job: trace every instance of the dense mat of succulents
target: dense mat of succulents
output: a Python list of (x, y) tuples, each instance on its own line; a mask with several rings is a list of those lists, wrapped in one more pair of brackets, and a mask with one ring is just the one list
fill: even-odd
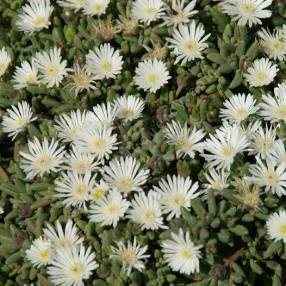
[(162, 286), (202, 286), (263, 285), (281, 286), (286, 284), (286, 154), (285, 147), (286, 125), (286, 2), (281, 0), (71, 0), (0, 0), (0, 245), (0, 285), (27, 285)]

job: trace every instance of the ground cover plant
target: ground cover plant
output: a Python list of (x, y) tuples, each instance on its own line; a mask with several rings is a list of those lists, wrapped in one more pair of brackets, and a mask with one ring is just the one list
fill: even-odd
[(281, 0), (67, 0), (0, 0), (0, 9), (0, 285), (129, 286), (182, 286), (285, 285), (286, 281), (286, 154), (285, 147), (286, 125), (286, 2)]

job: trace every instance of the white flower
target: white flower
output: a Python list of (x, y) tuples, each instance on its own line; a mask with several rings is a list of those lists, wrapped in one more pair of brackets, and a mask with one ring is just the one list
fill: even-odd
[(200, 249), (204, 246), (200, 245), (196, 247), (190, 238), (190, 234), (188, 230), (185, 234), (182, 229), (180, 229), (178, 234), (172, 232), (171, 234), (172, 240), (163, 240), (161, 246), (162, 244), (162, 251), (164, 254), (164, 258), (173, 271), (177, 271), (180, 273), (189, 275), (193, 273), (199, 272), (199, 258), (201, 258), (201, 253)]
[(65, 142), (73, 142), (77, 139), (78, 139), (79, 134), (82, 130), (87, 128), (89, 116), (89, 113), (85, 112), (86, 111), (82, 112), (78, 109), (76, 111), (72, 111), (68, 114), (61, 114), (57, 120), (56, 121), (56, 125), (54, 126), (58, 132), (58, 137)]
[(249, 123), (245, 126), (242, 125), (241, 127), (242, 127), (244, 133), (249, 140), (251, 140), (256, 133), (259, 129), (261, 126), (261, 121), (259, 120), (255, 120), (257, 121), (253, 121)]
[(240, 94), (240, 93), (230, 97), (230, 98), (223, 103), (223, 104), (225, 108), (221, 109), (220, 112), (220, 117), (227, 120), (232, 123), (239, 123), (247, 118), (252, 114), (254, 114), (258, 111), (258, 107), (255, 106), (256, 101), (251, 94), (245, 95), (244, 93)]
[(55, 172), (59, 171), (64, 160), (64, 147), (59, 147), (59, 142), (53, 139), (49, 142), (45, 137), (41, 143), (36, 136), (33, 141), (28, 141), (28, 145), (29, 153), (22, 152), (21, 150), (20, 154), (22, 158), (21, 167), (27, 175), (27, 179), (31, 179), (38, 175), (42, 177), (46, 173)]
[(113, 104), (109, 103), (111, 102), (107, 102), (105, 103), (97, 104), (97, 105), (93, 107), (93, 112), (90, 113), (90, 117), (89, 120), (91, 123), (92, 124), (103, 128), (107, 128), (111, 127), (116, 116), (116, 109)]
[(264, 9), (272, 4), (272, 0), (222, 0), (221, 5), (222, 11), (227, 14), (231, 16), (233, 20), (237, 21), (239, 26), (244, 26), (248, 25), (250, 28), (254, 25), (260, 24), (261, 26), (262, 22), (261, 19), (267, 18), (271, 17), (272, 11)]
[(262, 126), (259, 127), (256, 132), (252, 135), (251, 142), (251, 150), (249, 154), (257, 154), (263, 159), (264, 159), (269, 156), (269, 155), (275, 144), (276, 140), (276, 129), (274, 128), (270, 125), (270, 127), (267, 126), (263, 128)]
[(262, 59), (256, 59), (253, 63), (247, 70), (247, 71), (244, 75), (245, 78), (251, 87), (260, 87), (265, 85), (269, 85), (274, 79), (277, 74), (278, 70), (277, 65), (272, 63), (269, 59), (265, 58), (260, 58)]
[(203, 184), (203, 186), (202, 186), (204, 189), (203, 193), (207, 196), (209, 190), (220, 191), (221, 191), (228, 187), (229, 185), (227, 182), (229, 175), (229, 173), (222, 169), (223, 170), (217, 170), (213, 168), (211, 168), (205, 176), (208, 183)]
[(202, 52), (209, 46), (204, 42), (209, 38), (210, 34), (205, 35), (205, 31), (202, 24), (197, 24), (194, 20), (189, 25), (180, 24), (176, 30), (175, 29), (172, 38), (166, 39), (170, 42), (169, 48), (173, 49), (173, 53), (177, 56), (176, 60), (174, 64), (176, 64), (181, 61), (183, 65), (190, 61), (197, 59), (203, 59)]
[(191, 205), (191, 200), (197, 197), (199, 194), (197, 191), (199, 187), (198, 182), (192, 183), (190, 177), (183, 178), (185, 177), (178, 176), (172, 175), (174, 176), (167, 175), (167, 179), (161, 179), (159, 182), (159, 187), (154, 186), (154, 190), (160, 195), (160, 200), (162, 207), (162, 213), (168, 214), (167, 219), (168, 221), (174, 218), (179, 218), (181, 215), (181, 208), (183, 207), (189, 210)]
[(252, 176), (248, 178), (251, 180), (251, 181), (259, 186), (264, 187), (266, 192), (270, 192), (277, 195), (279, 197), (286, 194), (286, 163), (276, 164), (272, 159), (267, 159), (265, 164), (261, 161), (259, 157), (256, 157), (257, 164), (251, 165), (249, 170)]
[(108, 193), (110, 189), (108, 184), (102, 179), (101, 179), (99, 183), (96, 183), (94, 187), (91, 191), (90, 196), (90, 200), (95, 202), (100, 200), (104, 198), (107, 193)]
[(75, 146), (72, 146), (72, 149), (69, 154), (66, 155), (66, 159), (65, 163), (66, 163), (65, 169), (66, 169), (75, 173), (80, 174), (84, 174), (88, 172), (93, 172), (97, 170), (98, 170), (99, 161), (97, 161), (95, 155), (94, 155), (87, 153), (83, 153), (79, 151), (78, 150)]
[(184, 24), (190, 22), (189, 18), (199, 12), (193, 8), (196, 6), (196, 0), (193, 0), (186, 4), (186, 7), (185, 4), (186, 0), (172, 0), (172, 3), (170, 8), (169, 6), (166, 10), (167, 14), (162, 17), (163, 21), (162, 25), (173, 26), (175, 27), (180, 24)]
[(117, 117), (120, 118), (124, 119), (124, 121), (131, 121), (136, 119), (142, 116), (142, 112), (144, 108), (145, 102), (140, 98), (136, 97), (132, 95), (123, 95), (125, 96), (118, 97), (115, 101), (115, 107), (117, 111)]
[(160, 201), (160, 198), (153, 190), (146, 195), (143, 191), (134, 195), (134, 198), (131, 203), (131, 209), (129, 209), (126, 217), (130, 219), (134, 222), (140, 225), (141, 230), (147, 229), (152, 230), (156, 230), (160, 228), (168, 228), (163, 224), (162, 209)]
[(19, 18), (16, 23), (17, 28), (21, 31), (31, 34), (37, 31), (39, 31), (43, 29), (48, 27), (51, 23), (49, 19), (51, 15), (54, 8), (50, 5), (50, 0), (31, 0), (24, 6), (23, 7), (23, 11), (19, 16)]
[(285, 163), (286, 165), (286, 152), (283, 140), (279, 139), (280, 140), (277, 140), (269, 152), (269, 157), (278, 164), (283, 163)]
[(36, 67), (37, 67), (40, 73), (39, 78), (40, 78), (40, 82), (47, 85), (47, 87), (53, 87), (56, 86), (57, 88), (67, 74), (70, 69), (66, 68), (67, 63), (66, 59), (62, 61), (61, 53), (61, 49), (55, 47), (51, 49), (50, 48), (49, 52), (44, 51), (37, 53), (36, 52), (35, 61)]
[(271, 33), (267, 27), (267, 29), (263, 28), (258, 32), (259, 39), (260, 38), (259, 42), (262, 47), (269, 58), (282, 61), (286, 59), (286, 39), (283, 35), (283, 32), (278, 30), (274, 31), (271, 35)]
[(25, 129), (29, 123), (37, 119), (36, 117), (33, 117), (33, 114), (31, 108), (27, 102), (26, 101), (22, 101), (17, 104), (17, 106), (12, 105), (11, 108), (6, 110), (7, 114), (3, 116), (2, 126), (5, 133), (9, 133), (8, 137), (12, 137), (13, 141), (15, 139), (17, 135)]
[(87, 250), (83, 245), (80, 245), (79, 249), (75, 247), (61, 250), (58, 250), (55, 258), (51, 261), (51, 265), (47, 267), (47, 272), (49, 276), (49, 281), (55, 285), (62, 286), (80, 286), (84, 285), (83, 280), (87, 279), (92, 275), (92, 271), (98, 267), (98, 265), (95, 260), (95, 253), (93, 253), (90, 246)]
[(88, 70), (95, 75), (97, 79), (112, 78), (114, 79), (121, 71), (123, 63), (122, 56), (120, 56), (119, 51), (114, 49), (109, 43), (107, 44), (103, 44), (93, 50), (89, 50), (89, 51), (86, 57), (86, 63)]
[(147, 254), (145, 254), (147, 250), (147, 246), (141, 247), (139, 243), (137, 241), (135, 236), (133, 243), (131, 241), (127, 241), (127, 242), (126, 246), (123, 242), (116, 242), (117, 247), (115, 247), (111, 246), (112, 253), (111, 258), (113, 258), (117, 260), (122, 263), (123, 271), (126, 272), (127, 276), (129, 276), (131, 272), (132, 268), (133, 268), (141, 272), (145, 267), (144, 262), (141, 260), (144, 260), (149, 257), (151, 256)]
[(85, 0), (83, 8), (83, 13), (87, 15), (95, 16), (95, 15), (99, 16), (103, 14), (105, 14), (107, 8), (110, 2), (110, 0)]
[(135, 191), (137, 192), (142, 191), (142, 187), (147, 181), (149, 170), (140, 169), (140, 164), (135, 158), (131, 157), (120, 157), (114, 159), (110, 161), (108, 166), (104, 166), (102, 170), (103, 174), (102, 174), (105, 181), (109, 184), (111, 188), (115, 188), (125, 196), (127, 196), (130, 192)]
[(31, 247), (26, 251), (26, 255), (28, 259), (34, 266), (38, 268), (42, 266), (46, 265), (51, 262), (52, 256), (53, 256), (53, 252), (52, 248), (51, 241), (44, 239), (42, 237), (35, 239), (32, 243)]
[(177, 121), (173, 121), (170, 123), (168, 123), (166, 128), (164, 132), (165, 138), (167, 139), (167, 143), (171, 144), (176, 146), (177, 151), (176, 153), (178, 158), (185, 157), (189, 155), (190, 159), (195, 157), (195, 152), (202, 152), (204, 148), (204, 144), (205, 143), (201, 142), (205, 135), (202, 129), (198, 129), (194, 126), (192, 130), (188, 127), (186, 122), (182, 128), (181, 124)]
[(117, 149), (117, 135), (112, 133), (113, 129), (111, 127), (109, 128), (99, 127), (95, 126), (91, 126), (80, 132), (77, 140), (75, 144), (79, 151), (84, 152), (90, 153), (94, 155), (99, 159), (105, 159), (103, 158), (109, 159), (109, 158), (113, 151)]
[(96, 89), (95, 82), (97, 78), (88, 70), (87, 66), (80, 67), (79, 63), (75, 62), (72, 72), (73, 73), (68, 76), (71, 80), (71, 81), (66, 87), (70, 89), (75, 95), (76, 96), (83, 91), (88, 91)]
[(164, 2), (161, 0), (134, 0), (132, 6), (132, 14), (135, 19), (148, 25), (153, 21), (154, 21), (161, 18), (164, 14), (165, 6)]
[(271, 239), (273, 239), (276, 241), (283, 240), (284, 243), (286, 243), (286, 212), (285, 210), (281, 210), (278, 212), (274, 213), (270, 215), (266, 222), (267, 232)]
[(78, 236), (78, 230), (77, 226), (73, 223), (71, 219), (69, 219), (66, 224), (64, 229), (58, 219), (55, 223), (55, 229), (51, 224), (47, 224), (47, 227), (43, 229), (44, 234), (46, 238), (52, 242), (52, 245), (55, 250), (62, 249), (66, 249), (71, 247), (78, 246), (83, 243), (83, 239)]
[(270, 95), (263, 95), (262, 97), (262, 101), (259, 105), (259, 106), (261, 110), (259, 114), (263, 117), (264, 120), (267, 120), (273, 122), (278, 122), (282, 120), (286, 122), (286, 85), (284, 82), (283, 84), (279, 84), (278, 87), (274, 88), (274, 97)]
[(154, 93), (164, 85), (167, 84), (169, 79), (171, 78), (164, 62), (155, 58), (155, 59), (144, 60), (143, 62), (139, 62), (138, 66), (135, 71), (134, 81), (137, 86), (145, 91), (149, 90)]
[(123, 218), (126, 211), (129, 208), (130, 204), (127, 200), (122, 198), (121, 194), (116, 190), (113, 190), (105, 197), (100, 200), (98, 200), (95, 204), (90, 206), (89, 213), (89, 217), (90, 221), (94, 222), (99, 223), (103, 226), (108, 225), (112, 225), (114, 229), (115, 228), (119, 222), (120, 218)]
[(0, 78), (4, 75), (11, 61), (11, 57), (10, 57), (5, 48), (4, 46), (0, 51)]
[(74, 11), (76, 12), (83, 8), (84, 4), (85, 4), (85, 0), (57, 0), (57, 3), (61, 6), (65, 8), (76, 10)]
[(13, 75), (13, 81), (15, 81), (15, 83), (13, 86), (14, 88), (18, 90), (26, 87), (29, 85), (34, 84), (38, 84), (38, 71), (35, 65), (34, 61), (33, 60), (30, 64), (28, 61), (23, 61), (25, 62), (22, 62), (20, 67), (16, 67), (16, 70), (14, 74)]
[(226, 125), (221, 128), (216, 130), (214, 135), (210, 134), (210, 138), (206, 139), (205, 144), (205, 151), (208, 153), (201, 154), (205, 159), (210, 162), (210, 167), (224, 168), (229, 170), (233, 162), (236, 155), (245, 151), (249, 147), (249, 143), (247, 138), (243, 131), (239, 126), (235, 125), (231, 126), (230, 125)]
[(91, 176), (91, 173), (85, 173), (84, 175), (80, 175), (70, 172), (66, 173), (62, 173), (60, 178), (55, 181), (56, 186), (55, 191), (56, 192), (54, 196), (58, 198), (63, 199), (62, 201), (63, 205), (86, 209), (86, 203), (89, 199), (90, 193), (94, 186), (94, 177)]

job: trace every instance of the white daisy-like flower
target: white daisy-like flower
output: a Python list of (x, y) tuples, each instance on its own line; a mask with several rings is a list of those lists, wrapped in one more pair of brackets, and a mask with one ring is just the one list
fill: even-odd
[(4, 75), (11, 61), (11, 57), (10, 56), (7, 52), (4, 46), (0, 51), (0, 78)]
[(160, 200), (162, 207), (162, 213), (168, 214), (167, 219), (168, 220), (175, 218), (179, 218), (181, 215), (181, 208), (183, 207), (189, 210), (191, 206), (191, 200), (199, 196), (199, 192), (197, 192), (199, 187), (198, 182), (192, 183), (190, 177), (183, 178), (185, 177), (178, 176), (172, 175), (174, 176), (167, 175), (167, 179), (161, 179), (159, 182), (159, 187), (154, 186), (154, 190), (160, 195)]
[(127, 121), (131, 121), (136, 119), (142, 116), (142, 112), (144, 108), (145, 104), (144, 100), (141, 99), (132, 95), (123, 95), (125, 96), (118, 97), (115, 101), (115, 106), (117, 113), (117, 117), (123, 119), (127, 122)]
[(104, 198), (106, 194), (110, 191), (110, 188), (108, 184), (102, 179), (101, 179), (99, 183), (96, 183), (94, 187), (91, 191), (90, 196), (90, 200), (96, 202)]
[(172, 0), (172, 3), (170, 8), (169, 6), (166, 10), (167, 14), (162, 17), (163, 21), (162, 25), (173, 26), (175, 27), (180, 24), (185, 24), (191, 21), (189, 18), (198, 13), (198, 11), (194, 9), (196, 4), (196, 0), (192, 0), (192, 1), (186, 3), (186, 0)]
[(110, 2), (110, 0), (86, 0), (84, 1), (83, 12), (84, 14), (92, 16), (99, 16), (105, 14), (107, 8)]
[(90, 117), (89, 120), (92, 125), (95, 125), (103, 128), (107, 128), (111, 127), (116, 116), (117, 111), (113, 104), (109, 102), (104, 103), (98, 104), (93, 107), (93, 112), (90, 113)]
[(266, 160), (264, 164), (259, 157), (256, 157), (256, 165), (251, 165), (249, 171), (252, 176), (248, 178), (254, 183), (261, 187), (264, 187), (266, 192), (270, 192), (277, 195), (279, 197), (286, 194), (286, 163), (277, 164), (272, 160), (270, 158)]
[(37, 119), (37, 117), (33, 117), (33, 114), (30, 106), (26, 101), (22, 101), (17, 104), (17, 106), (12, 105), (11, 108), (6, 110), (7, 114), (3, 116), (2, 124), (3, 132), (8, 133), (8, 136), (13, 138), (11, 139), (14, 140), (18, 134), (24, 130), (30, 122), (31, 122)]
[(85, 285), (83, 281), (89, 278), (92, 274), (93, 270), (95, 270), (98, 266), (95, 260), (95, 254), (90, 247), (86, 249), (82, 244), (80, 247), (74, 247), (61, 250), (58, 250), (55, 258), (51, 261), (51, 265), (48, 266), (47, 271), (49, 277), (49, 281), (55, 285), (60, 286), (72, 286), (70, 285), (79, 286)]
[(32, 243), (31, 247), (26, 251), (26, 256), (29, 261), (36, 267), (39, 268), (46, 265), (51, 262), (51, 261), (53, 257), (53, 251), (51, 241), (48, 240), (41, 237), (36, 239), (35, 239)]
[(261, 121), (259, 120), (255, 120), (257, 121), (253, 121), (249, 123), (244, 126), (243, 125), (241, 126), (243, 130), (244, 133), (249, 140), (251, 140), (253, 137), (258, 131), (261, 126)]
[(168, 228), (164, 224), (163, 220), (162, 211), (162, 207), (160, 201), (160, 197), (154, 191), (150, 191), (147, 195), (143, 192), (138, 193), (134, 195), (134, 198), (131, 203), (131, 207), (128, 211), (128, 213), (126, 217), (130, 219), (134, 222), (140, 225), (141, 230), (147, 229), (152, 230), (156, 230), (160, 228)]
[(284, 33), (280, 30), (275, 30), (272, 34), (268, 29), (262, 28), (257, 34), (260, 39), (259, 42), (260, 44), (263, 48), (268, 57), (275, 60), (279, 60), (281, 61), (286, 59), (286, 39), (283, 34)]
[(276, 142), (276, 129), (274, 128), (270, 125), (270, 127), (266, 126), (264, 127), (260, 126), (258, 130), (252, 135), (250, 148), (251, 146), (251, 150), (249, 153), (250, 155), (255, 154), (257, 154), (263, 159), (267, 158), (272, 150)]
[(123, 199), (121, 194), (116, 190), (112, 190), (114, 191), (109, 192), (107, 196), (99, 200), (93, 205), (90, 206), (89, 213), (89, 217), (90, 221), (94, 222), (99, 223), (103, 226), (108, 225), (112, 225), (114, 229), (119, 222), (120, 218), (123, 218), (125, 213), (131, 204), (125, 199)]
[(217, 170), (213, 168), (211, 168), (205, 176), (206, 177), (207, 183), (203, 184), (202, 187), (204, 190), (203, 189), (204, 198), (206, 198), (208, 194), (208, 191), (211, 190), (217, 191), (219, 192), (223, 190), (229, 186), (228, 182), (229, 173), (222, 169), (221, 170)]
[(96, 89), (95, 83), (97, 78), (90, 72), (86, 65), (82, 67), (80, 66), (78, 62), (75, 62), (72, 72), (68, 77), (72, 80), (71, 81), (66, 87), (72, 91), (75, 95), (76, 96), (83, 91), (88, 91)]
[(27, 4), (23, 6), (23, 10), (22, 12), (19, 16), (19, 18), (16, 23), (18, 30), (31, 34), (37, 31), (39, 31), (43, 29), (48, 27), (51, 23), (49, 19), (52, 13), (54, 8), (53, 7), (50, 3), (50, 0), (30, 0)]
[(50, 143), (46, 137), (41, 143), (38, 138), (35, 137), (33, 141), (28, 141), (28, 146), (29, 154), (22, 151), (19, 153), (22, 158), (20, 167), (24, 170), (25, 174), (26, 172), (27, 179), (32, 179), (38, 175), (42, 177), (45, 173), (55, 172), (59, 171), (64, 160), (64, 156), (65, 152), (64, 150), (64, 146), (59, 147), (59, 142), (54, 139), (52, 139)]
[(173, 239), (167, 240), (163, 240), (161, 245), (162, 247), (162, 251), (164, 254), (164, 258), (173, 271), (177, 271), (180, 273), (190, 275), (191, 273), (195, 273), (199, 272), (199, 258), (201, 258), (201, 253), (200, 249), (204, 246), (201, 245), (195, 246), (190, 237), (189, 231), (184, 233), (182, 229), (180, 229), (178, 234), (171, 232), (171, 238)]
[(278, 164), (283, 163), (285, 163), (286, 165), (286, 153), (285, 146), (283, 140), (279, 139), (280, 140), (277, 140), (269, 152), (269, 157)]
[(272, 63), (269, 59), (265, 58), (259, 58), (261, 59), (256, 59), (251, 66), (247, 69), (247, 71), (244, 75), (245, 78), (251, 87), (259, 87), (263, 86), (268, 85), (272, 82), (277, 74), (278, 70), (277, 65)]
[(171, 77), (169, 76), (169, 72), (164, 62), (155, 58), (156, 59), (149, 59), (139, 63), (138, 66), (135, 71), (134, 81), (137, 86), (145, 91), (155, 92), (159, 89), (164, 85), (168, 83), (168, 81)]
[(148, 247), (146, 246), (141, 247), (141, 245), (137, 242), (136, 237), (134, 237), (133, 244), (131, 241), (127, 241), (127, 245), (122, 242), (116, 242), (116, 247), (111, 246), (112, 254), (111, 253), (111, 258), (113, 258), (122, 263), (122, 267), (124, 272), (126, 272), (127, 276), (129, 276), (133, 268), (141, 272), (145, 267), (145, 263), (141, 260), (144, 260), (149, 257), (151, 256), (147, 254), (146, 253)]
[(84, 111), (82, 113), (78, 108), (76, 111), (72, 111), (68, 114), (61, 114), (57, 120), (56, 121), (55, 129), (58, 131), (58, 137), (65, 142), (75, 142), (76, 139), (78, 139), (79, 134), (82, 130), (87, 128), (89, 116), (89, 113)]
[(286, 122), (286, 83), (282, 83), (284, 84), (279, 84), (278, 87), (274, 88), (274, 97), (269, 94), (267, 95), (263, 95), (262, 97), (262, 101), (259, 105), (259, 106), (261, 110), (259, 114), (263, 117), (264, 120), (271, 121), (272, 123), (281, 121), (282, 120)]
[(207, 138), (205, 142), (205, 152), (208, 152), (201, 155), (210, 163), (210, 167), (223, 168), (229, 170), (233, 162), (236, 155), (245, 151), (246, 151), (249, 146), (249, 142), (244, 132), (239, 126), (235, 125), (231, 126), (232, 125), (225, 125), (221, 128), (215, 130), (215, 135), (209, 134), (210, 138)]
[(36, 84), (34, 85), (38, 84), (38, 71), (33, 60), (30, 64), (28, 61), (23, 61), (25, 62), (22, 62), (20, 67), (16, 67), (16, 70), (13, 75), (13, 81), (16, 83), (12, 86), (17, 90), (22, 89), (28, 86), (29, 85)]
[(72, 206), (74, 207), (86, 209), (86, 203), (89, 199), (90, 193), (94, 187), (95, 179), (89, 172), (82, 175), (80, 175), (70, 172), (66, 173), (62, 173), (60, 178), (55, 181), (56, 187), (54, 196), (61, 199), (63, 204), (67, 206)]
[(122, 56), (120, 56), (119, 51), (114, 49), (109, 43), (101, 45), (93, 50), (89, 50), (89, 51), (86, 57), (86, 64), (89, 71), (95, 75), (97, 79), (112, 78), (114, 79), (121, 71), (123, 63)]
[(204, 144), (205, 143), (201, 142), (205, 135), (202, 129), (198, 129), (194, 126), (192, 130), (188, 127), (186, 122), (182, 128), (181, 124), (177, 121), (173, 121), (170, 123), (168, 123), (166, 128), (164, 132), (165, 138), (167, 139), (167, 143), (171, 144), (176, 146), (176, 150), (177, 158), (186, 157), (187, 155), (191, 158), (195, 157), (196, 152), (203, 152)]
[(258, 24), (261, 25), (262, 23), (261, 19), (270, 18), (272, 13), (271, 10), (265, 9), (272, 4), (272, 0), (222, 0), (221, 5), (222, 11), (232, 17), (234, 21), (237, 21), (239, 26), (247, 26), (251, 27)]
[(108, 159), (114, 150), (118, 149), (117, 144), (117, 135), (112, 133), (113, 129), (111, 127), (109, 128), (99, 127), (95, 126), (91, 126), (79, 133), (78, 139), (76, 140), (75, 145), (79, 151), (93, 154), (99, 159), (104, 159), (104, 158)]
[(75, 12), (76, 12), (83, 8), (84, 4), (85, 4), (85, 0), (57, 0), (57, 4), (64, 8), (75, 10)]
[(182, 66), (183, 65), (190, 61), (197, 59), (203, 59), (202, 52), (209, 46), (204, 42), (209, 38), (210, 34), (205, 34), (204, 28), (202, 24), (197, 24), (194, 20), (189, 25), (181, 24), (178, 27), (178, 29), (174, 30), (172, 37), (167, 39), (170, 43), (169, 48), (173, 49), (173, 53), (177, 56), (175, 63), (176, 64), (181, 61)]
[(161, 0), (135, 0), (134, 2), (133, 0), (132, 10), (132, 14), (134, 18), (140, 22), (145, 23), (148, 25), (152, 22), (156, 20), (161, 18), (164, 14), (165, 8), (165, 3)]
[(284, 243), (286, 243), (286, 211), (284, 210), (279, 210), (281, 211), (271, 214), (268, 218), (266, 224), (267, 232), (270, 238), (276, 241), (283, 240)]
[(258, 110), (259, 108), (254, 104), (256, 104), (256, 100), (254, 98), (251, 94), (245, 95), (244, 93), (240, 94), (240, 93), (230, 97), (230, 98), (223, 103), (223, 104), (225, 108), (221, 109), (220, 112), (220, 117), (227, 120), (231, 123), (239, 123), (247, 118), (252, 114), (255, 114)]
[(72, 146), (72, 151), (71, 149), (70, 153), (66, 154), (66, 162), (65, 160), (66, 165), (64, 167), (65, 169), (73, 172), (79, 174), (84, 174), (88, 172), (94, 172), (98, 170), (99, 166), (99, 162), (100, 161), (96, 160), (96, 156), (89, 153), (83, 153), (78, 150), (75, 146)]
[(137, 192), (142, 191), (142, 186), (146, 183), (149, 174), (149, 170), (145, 169), (140, 169), (140, 163), (134, 158), (130, 156), (126, 157), (122, 157), (116, 158), (109, 162), (109, 165), (102, 168), (102, 174), (105, 181), (109, 184), (111, 188), (115, 188), (125, 196), (126, 196), (133, 191)]
[(78, 233), (78, 229), (71, 219), (69, 219), (65, 225), (65, 229), (58, 220), (55, 222), (55, 226), (54, 228), (51, 224), (47, 224), (46, 228), (43, 229), (44, 234), (46, 238), (50, 241), (51, 241), (53, 249), (57, 250), (61, 249), (65, 249), (73, 247), (77, 247), (83, 243), (83, 239), (79, 237)]
[(66, 68), (67, 62), (66, 60), (62, 60), (61, 53), (61, 49), (56, 47), (52, 48), (48, 52), (44, 51), (36, 53), (35, 60), (34, 58), (36, 66), (39, 71), (39, 76), (40, 82), (47, 85), (47, 87), (54, 87), (54, 86), (58, 87), (61, 82), (62, 82), (63, 78), (67, 75), (70, 70), (69, 68)]

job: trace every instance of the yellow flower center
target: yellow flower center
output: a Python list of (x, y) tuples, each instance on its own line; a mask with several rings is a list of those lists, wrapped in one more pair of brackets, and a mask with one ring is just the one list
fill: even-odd
[(259, 140), (258, 141), (256, 145), (257, 147), (257, 151), (262, 152), (268, 150), (273, 147), (273, 142), (267, 138), (265, 137), (263, 137)]
[(70, 271), (73, 277), (79, 277), (81, 276), (83, 271), (82, 266), (78, 263), (73, 263), (73, 264), (70, 269)]
[(279, 178), (277, 174), (273, 171), (268, 171), (268, 174), (267, 172), (266, 177), (270, 185), (274, 186), (275, 185), (279, 182)]
[(115, 204), (111, 204), (106, 208), (108, 209), (106, 209), (109, 214), (112, 215), (116, 214), (118, 208), (117, 207)]
[(193, 52), (197, 51), (198, 47), (197, 43), (193, 41), (188, 41), (190, 42), (187, 42), (185, 46), (188, 52)]
[(128, 118), (134, 115), (134, 113), (132, 109), (127, 108), (123, 108), (121, 112), (123, 117)]
[(48, 250), (44, 249), (40, 250), (39, 253), (40, 259), (42, 259), (44, 261), (48, 260), (49, 256)]
[(120, 257), (123, 262), (130, 264), (134, 264), (134, 263), (136, 260), (136, 255), (133, 251), (129, 250), (127, 250), (121, 254)]
[(172, 199), (171, 201), (171, 205), (175, 208), (178, 208), (183, 205), (184, 201), (184, 200), (183, 196), (179, 194), (175, 194)]
[(182, 138), (178, 139), (178, 142), (179, 148), (186, 152), (190, 149), (191, 145), (192, 145), (189, 139), (190, 138), (184, 137), (180, 137)]
[(155, 215), (154, 211), (150, 210), (146, 210), (143, 215), (143, 216), (145, 223), (149, 224), (154, 222), (155, 216)]
[(149, 15), (153, 14), (155, 11), (156, 10), (152, 7), (146, 7), (145, 9), (145, 13)]
[(283, 42), (279, 40), (275, 40), (272, 45), (273, 49), (276, 50), (280, 51), (283, 50), (284, 46), (284, 43)]
[(279, 227), (279, 230), (281, 234), (286, 235), (286, 225), (283, 225)]
[(285, 120), (286, 118), (286, 106), (284, 105), (277, 107), (275, 111), (277, 118), (280, 119)]
[(98, 3), (95, 3), (94, 8), (96, 12), (100, 12), (102, 9), (102, 4)]
[(6, 64), (0, 63), (0, 76), (1, 76), (5, 73), (7, 66)]
[(69, 244), (69, 242), (65, 239), (62, 239), (58, 240), (56, 244), (57, 244), (58, 248), (64, 248), (68, 246)]
[(245, 3), (242, 8), (242, 11), (247, 14), (249, 14), (253, 13), (254, 9), (254, 5), (251, 3)]
[(117, 183), (117, 189), (118, 187), (119, 191), (124, 192), (128, 192), (132, 189), (133, 185), (133, 183), (131, 179), (127, 177), (125, 177), (120, 179), (119, 179)]
[(36, 79), (34, 75), (32, 73), (28, 73), (25, 78), (27, 82), (30, 82), (35, 80)]
[(44, 17), (40, 16), (36, 16), (34, 20), (34, 25), (37, 27), (41, 27), (46, 24), (46, 21)]
[(88, 86), (90, 81), (89, 78), (86, 74), (82, 73), (78, 73), (74, 75), (72, 76), (74, 77), (72, 77), (74, 81), (75, 85), (81, 88), (84, 88)]
[(49, 166), (50, 162), (51, 161), (49, 156), (45, 155), (42, 156), (36, 160), (36, 164), (39, 169), (45, 169)]
[(158, 77), (158, 75), (154, 73), (152, 73), (148, 75), (148, 79), (151, 83), (155, 83), (157, 81)]
[(102, 62), (100, 66), (103, 71), (108, 72), (111, 70), (111, 64), (107, 62), (103, 62), (103, 64)]
[(221, 187), (221, 181), (219, 179), (215, 180), (213, 183), (212, 181), (211, 187), (216, 190), (219, 190)]
[(59, 70), (57, 67), (53, 66), (49, 66), (46, 70), (47, 75), (49, 76), (53, 76), (57, 74)]
[(241, 106), (242, 107), (237, 108), (236, 111), (236, 117), (241, 120), (242, 120), (246, 117), (247, 113), (246, 109), (245, 108)]
[(79, 185), (75, 187), (73, 192), (75, 197), (79, 199), (84, 199), (85, 196), (87, 192), (87, 187), (85, 185), (81, 184), (82, 185)]
[(21, 127), (25, 125), (25, 120), (22, 118), (18, 118), (15, 120), (15, 124), (19, 127)]
[(92, 142), (92, 146), (94, 151), (96, 151), (94, 152), (102, 150), (104, 149), (106, 145), (104, 140), (101, 138), (95, 138)]
[(191, 254), (190, 250), (189, 249), (185, 249), (181, 252), (181, 256), (184, 258), (190, 258)]
[(77, 172), (83, 174), (81, 173), (85, 173), (86, 169), (87, 171), (88, 166), (86, 162), (87, 161), (82, 160), (80, 161), (78, 161), (74, 168), (75, 168)]
[(260, 72), (257, 74), (257, 78), (261, 81), (265, 81), (266, 80), (266, 76), (265, 72)]
[(93, 191), (93, 195), (94, 199), (98, 200), (102, 198), (103, 198), (105, 191), (103, 188), (97, 187), (99, 188), (97, 188)]
[(222, 150), (222, 155), (226, 157), (230, 157), (233, 153), (233, 148), (231, 146), (227, 145), (223, 147)]

